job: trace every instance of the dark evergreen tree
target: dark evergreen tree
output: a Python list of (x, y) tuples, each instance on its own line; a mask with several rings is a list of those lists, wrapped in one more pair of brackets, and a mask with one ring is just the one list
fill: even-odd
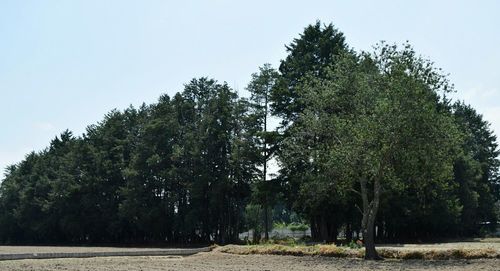
[(277, 145), (279, 135), (276, 131), (272, 131), (267, 127), (270, 120), (270, 100), (271, 90), (275, 87), (279, 74), (268, 64), (260, 68), (258, 73), (252, 74), (252, 79), (246, 89), (251, 93), (252, 112), (259, 128), (254, 135), (257, 139), (257, 146), (260, 150), (260, 155), (259, 164), (262, 168), (262, 176), (259, 181), (254, 184), (253, 189), (253, 198), (257, 205), (263, 207), (263, 229), (265, 236), (265, 240), (269, 240), (269, 232), (272, 225), (272, 208), (278, 197), (278, 186), (276, 180), (268, 179), (268, 163), (273, 155)]
[(349, 50), (345, 40), (344, 34), (335, 28), (333, 24), (323, 25), (319, 20), (315, 24), (307, 26), (301, 34), (299, 38), (294, 39), (286, 48), (288, 55), (281, 63), (279, 67), (280, 76), (276, 86), (272, 88), (271, 96), (273, 113), (282, 118), (284, 124), (288, 124), (294, 121), (303, 110), (306, 105), (301, 93), (300, 86), (307, 75), (322, 78), (327, 74), (325, 68), (330, 65), (335, 61), (335, 57)]
[(499, 169), (500, 163), (498, 158), (499, 154), (498, 145), (496, 137), (492, 132), (487, 122), (472, 107), (461, 102), (458, 102), (453, 105), (454, 114), (457, 122), (464, 134), (463, 154), (455, 163), (454, 169), (455, 173), (455, 181), (458, 186), (457, 191), (462, 205), (461, 224), (460, 233), (464, 236), (469, 236), (480, 233), (481, 223), (489, 222), (494, 227), (499, 217), (498, 210), (496, 210), (496, 204), (500, 199), (499, 180)]

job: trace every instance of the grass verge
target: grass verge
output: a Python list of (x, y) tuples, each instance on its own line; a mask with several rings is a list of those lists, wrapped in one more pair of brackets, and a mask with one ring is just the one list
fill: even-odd
[[(312, 246), (302, 245), (292, 245), (294, 246), (270, 244), (272, 245), (245, 245), (241, 246), (235, 245), (230, 245), (218, 248), (220, 252), (243, 255), (255, 254), (274, 255), (309, 256), (320, 256), (346, 258), (362, 258), (364, 255), (364, 249), (354, 249), (342, 247), (338, 247), (334, 245), (316, 245)], [(412, 259), (435, 260), (466, 259), (495, 258), (500, 258), (500, 251), (493, 249), (452, 249), (434, 250), (426, 249), (418, 250), (378, 249), (380, 256), (389, 259)]]

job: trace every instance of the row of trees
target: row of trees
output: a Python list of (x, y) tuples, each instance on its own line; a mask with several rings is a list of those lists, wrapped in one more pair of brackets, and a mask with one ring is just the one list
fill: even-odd
[[(277, 71), (267, 64), (254, 74), (248, 88), (249, 98), (241, 98), (225, 84), (206, 78), (194, 79), (186, 85), (184, 91), (171, 97), (163, 95), (156, 104), (109, 113), (100, 124), (90, 126), (82, 137), (75, 137), (68, 130), (52, 141), (47, 150), (27, 155), (25, 160), (8, 168), (0, 190), (0, 242), (159, 242), (182, 243), (207, 242), (227, 243), (236, 241), (238, 233), (257, 223), (249, 213), (258, 213), (267, 239), (272, 211), (277, 206), (285, 206), (310, 223), (313, 240), (335, 241), (341, 230), (349, 240), (355, 232), (362, 232), (367, 246), (367, 258), (376, 258), (375, 238), (388, 241), (476, 235), (480, 233), (482, 223), (498, 221), (499, 179), (499, 163), (496, 139), (489, 126), (475, 110), (462, 102), (453, 102), (446, 97), (453, 89), (445, 76), (428, 61), (416, 55), (409, 45), (399, 48), (381, 43), (372, 53), (358, 53), (348, 47), (343, 34), (331, 25), (324, 26), (318, 22), (305, 28), (304, 32), (286, 47), (288, 54)], [(279, 175), (269, 178), (267, 162), (274, 156), (280, 164)], [(275, 129), (268, 125), (271, 117), (280, 118), (281, 124)]]
[(260, 121), (251, 113), (249, 101), (237, 98), (236, 94), (225, 84), (220, 84), (213, 80), (202, 78), (193, 80), (185, 86), (185, 90), (171, 98), (165, 95), (160, 98), (158, 103), (138, 109), (130, 108), (122, 112), (112, 110), (101, 123), (89, 127), (83, 137), (74, 137), (69, 130), (53, 140), (47, 149), (39, 153), (31, 153), (19, 164), (9, 167), (1, 188), (0, 239), (4, 242), (153, 242), (191, 243), (214, 241), (220, 243), (234, 242), (243, 226), (241, 216), (250, 195), (250, 183), (257, 177), (259, 158), (255, 150), (258, 146), (254, 135)]

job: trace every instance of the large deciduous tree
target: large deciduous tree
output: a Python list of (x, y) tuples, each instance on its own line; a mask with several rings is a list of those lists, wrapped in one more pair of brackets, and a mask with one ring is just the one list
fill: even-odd
[(324, 79), (312, 77), (302, 90), (308, 105), (298, 118), (291, 132), (291, 136), (285, 140), (284, 154), (289, 154), (282, 156), (285, 166), (288, 160), (294, 161), (297, 151), (306, 154), (300, 158), (305, 163), (312, 164), (316, 175), (321, 176), (321, 180), (314, 181), (331, 193), (336, 194), (338, 199), (352, 191), (360, 195), (362, 219), (361, 224), (367, 259), (379, 259), (375, 247), (374, 233), (376, 217), (385, 191), (395, 188), (403, 188), (408, 185), (433, 183), (444, 186), (451, 178), (457, 143), (460, 139), (458, 130), (448, 109), (446, 100), (442, 94), (449, 91), (447, 80), (436, 71), (429, 62), (417, 57), (410, 47), (399, 50), (394, 46), (381, 45), (372, 55), (364, 53), (358, 56), (345, 54), (338, 58)]

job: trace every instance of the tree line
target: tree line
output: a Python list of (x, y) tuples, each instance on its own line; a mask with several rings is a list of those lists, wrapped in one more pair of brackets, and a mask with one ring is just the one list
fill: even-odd
[[(8, 167), (0, 188), (0, 243), (92, 243), (115, 242), (146, 243), (230, 243), (238, 241), (238, 233), (261, 225), (267, 239), (273, 219), (283, 219), (283, 214), (295, 213), (310, 225), (313, 240), (336, 242), (340, 231), (350, 240), (355, 232), (363, 234), (370, 258), (377, 258), (374, 240), (395, 241), (475, 236), (484, 233), (484, 223), (493, 227), (498, 219), (500, 194), (498, 148), (496, 137), (483, 117), (465, 102), (448, 99), (454, 87), (432, 62), (419, 56), (408, 44), (397, 46), (380, 43), (370, 52), (357, 52), (348, 46), (343, 33), (333, 26), (316, 23), (309, 26), (285, 48), (288, 54), (277, 69), (265, 64), (253, 75), (247, 89), (248, 97), (241, 97), (225, 83), (207, 78), (194, 79), (184, 85), (184, 90), (172, 96), (162, 95), (156, 103), (109, 112), (101, 122), (88, 127), (84, 135), (76, 136), (67, 130), (53, 140), (44, 151), (30, 153), (19, 163)], [(268, 163), (273, 157), (279, 162), (279, 173), (270, 177)], [(269, 127), (270, 118), (280, 119), (279, 127)], [(259, 213), (257, 223), (248, 213)]]

